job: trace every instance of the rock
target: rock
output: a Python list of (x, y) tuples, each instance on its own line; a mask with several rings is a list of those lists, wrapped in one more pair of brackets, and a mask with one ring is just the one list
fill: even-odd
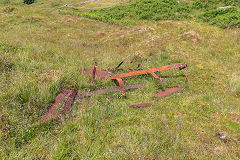
[(184, 35), (183, 36), (188, 39), (195, 43), (200, 41), (200, 36), (197, 32), (192, 30), (193, 31), (191, 31), (184, 33)]
[(221, 140), (225, 143), (229, 142), (230, 140), (231, 139), (227, 138), (227, 136), (223, 134), (217, 133), (215, 136)]

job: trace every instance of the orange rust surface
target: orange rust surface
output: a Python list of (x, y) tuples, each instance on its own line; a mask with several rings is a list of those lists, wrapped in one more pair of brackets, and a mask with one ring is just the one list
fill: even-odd
[(151, 73), (150, 73), (154, 78), (159, 79), (161, 78), (159, 77), (153, 72)]
[(155, 72), (166, 70), (176, 68), (180, 68), (185, 66), (186, 65), (182, 63), (179, 63), (175, 64), (164, 66), (161, 67), (148, 69), (136, 71), (125, 73), (112, 75), (111, 77), (112, 79), (121, 78), (133, 76), (145, 74), (149, 73), (151, 74)]
[[(111, 76), (112, 73), (110, 71), (106, 70), (104, 70), (96, 68), (95, 77), (95, 78), (99, 80), (103, 80)], [(90, 74), (92, 77), (93, 73), (93, 70), (95, 69), (80, 69), (80, 72), (87, 74)]]
[(122, 96), (125, 96), (125, 92), (123, 80), (120, 78), (116, 78), (116, 79), (118, 82), (121, 89), (121, 92)]
[(157, 98), (165, 96), (170, 95), (179, 91), (180, 90), (182, 89), (179, 87), (175, 87), (173, 88), (168, 88), (164, 90), (159, 91), (156, 95), (155, 93), (155, 97), (157, 97)]

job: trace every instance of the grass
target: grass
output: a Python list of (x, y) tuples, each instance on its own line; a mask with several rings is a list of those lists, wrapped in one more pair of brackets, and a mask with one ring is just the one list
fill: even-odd
[(219, 10), (217, 9), (211, 10), (201, 15), (202, 16), (198, 17), (204, 21), (208, 22), (209, 24), (216, 25), (223, 28), (230, 27), (240, 27), (240, 13), (238, 9), (234, 7), (223, 10)]
[[(185, 20), (144, 21), (136, 20), (136, 24), (129, 25), (111, 24), (72, 15), (59, 14), (56, 8), (67, 2), (52, 0), (39, 0), (30, 5), (24, 5), (22, 1), (0, 1), (0, 17), (1, 34), (0, 47), (0, 114), (1, 118), (0, 125), (0, 159), (239, 159), (239, 118), (240, 114), (239, 101), (239, 69), (240, 32), (238, 28), (223, 29), (200, 22)], [(129, 78), (127, 84), (147, 83), (146, 87), (126, 92), (127, 98), (122, 98), (119, 93), (94, 96), (75, 103), (72, 109), (60, 124), (53, 121), (44, 125), (39, 124), (38, 120), (47, 110), (62, 87), (73, 88), (79, 90), (93, 90), (94, 86), (90, 77), (79, 73), (80, 68), (92, 67), (96, 60), (99, 67), (106, 69), (114, 67), (126, 57), (142, 64), (142, 68), (155, 67), (180, 62), (186, 62), (189, 66), (189, 82), (188, 87), (177, 94), (161, 99), (155, 99), (154, 94), (159, 90), (173, 85), (171, 81), (183, 83), (184, 77), (180, 76), (175, 79), (172, 75), (183, 75), (184, 72), (168, 72), (156, 73), (160, 76), (170, 76), (165, 83), (157, 84), (155, 79), (148, 75)], [(148, 102), (153, 102), (153, 107), (138, 109), (127, 108), (128, 105)], [(116, 86), (111, 80), (97, 83), (100, 88), (107, 88)], [(186, 35), (190, 30), (198, 33), (199, 42), (194, 42)], [(231, 140), (225, 143), (215, 136), (218, 132), (227, 136)], [(5, 12), (7, 7), (16, 8), (10, 12)]]
[[(149, 20), (153, 21), (164, 20), (188, 20), (198, 19), (206, 22), (212, 25), (218, 26), (222, 28), (233, 27), (240, 27), (240, 13), (239, 9), (240, 3), (236, 0), (208, 0), (206, 1), (198, 0), (191, 2), (187, 1), (167, 0), (140, 0), (138, 1), (134, 1), (130, 3), (119, 5), (109, 8), (105, 8), (98, 10), (91, 10), (87, 12), (82, 12), (75, 8), (73, 9), (60, 9), (59, 12), (63, 14), (71, 14), (89, 18), (111, 23), (132, 24), (137, 23), (141, 20)], [(234, 5), (234, 7), (226, 9), (217, 9), (219, 6)]]

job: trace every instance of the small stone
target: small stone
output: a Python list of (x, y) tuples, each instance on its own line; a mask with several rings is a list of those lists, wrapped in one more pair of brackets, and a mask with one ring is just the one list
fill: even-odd
[(217, 137), (225, 143), (228, 143), (226, 142), (230, 141), (227, 137), (227, 136), (223, 134), (217, 133), (215, 136)]
[(184, 35), (183, 36), (195, 43), (200, 41), (200, 36), (197, 32), (192, 30), (193, 31), (191, 31), (184, 33)]

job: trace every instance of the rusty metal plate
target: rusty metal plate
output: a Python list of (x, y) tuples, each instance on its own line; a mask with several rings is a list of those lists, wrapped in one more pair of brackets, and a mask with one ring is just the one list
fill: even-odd
[(112, 75), (113, 74), (109, 71), (108, 70), (104, 70), (96, 68), (95, 73), (96, 74), (93, 74), (94, 70), (95, 69), (89, 68), (91, 69), (80, 69), (80, 72), (91, 75), (91, 76), (94, 75), (94, 79), (95, 78), (99, 80), (103, 80), (106, 79)]
[(51, 120), (52, 119), (60, 119), (62, 114), (63, 116), (66, 112), (71, 106), (77, 93), (78, 92), (74, 90), (62, 89), (61, 94), (60, 92), (56, 98), (55, 97), (54, 103), (49, 109), (47, 113), (40, 118), (40, 122), (45, 123)]
[(162, 90), (160, 90), (156, 95), (155, 93), (155, 97), (160, 98), (158, 97), (163, 97), (169, 95), (170, 95), (177, 92), (183, 88), (177, 87), (173, 87), (175, 88), (169, 88)]

